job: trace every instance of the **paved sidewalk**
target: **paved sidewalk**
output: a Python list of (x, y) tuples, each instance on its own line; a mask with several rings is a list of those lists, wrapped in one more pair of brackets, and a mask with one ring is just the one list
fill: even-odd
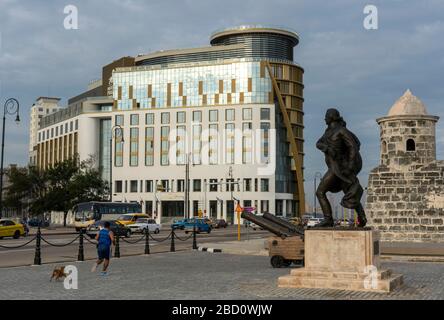
[(269, 256), (268, 250), (265, 249), (265, 243), (267, 240), (267, 238), (262, 238), (260, 239), (256, 239), (241, 241), (231, 241), (215, 243), (205, 243), (199, 244), (199, 248), (218, 249), (222, 250), (222, 253), (231, 254), (248, 255)]
[(384, 267), (391, 268), (397, 273), (404, 274), (404, 286), (389, 294), (359, 292), (355, 293), (334, 290), (277, 288), (277, 280), (279, 276), (289, 274), (290, 269), (273, 269), (270, 265), (268, 257), (219, 254), (191, 251), (131, 257), (112, 260), (110, 274), (106, 277), (102, 277), (97, 273), (90, 273), (91, 262), (75, 263), (79, 271), (79, 290), (64, 290), (62, 282), (48, 282), (55, 265), (2, 269), (0, 273), (0, 299), (153, 299), (257, 299), (444, 299), (444, 263), (427, 263), (397, 262), (383, 263)]

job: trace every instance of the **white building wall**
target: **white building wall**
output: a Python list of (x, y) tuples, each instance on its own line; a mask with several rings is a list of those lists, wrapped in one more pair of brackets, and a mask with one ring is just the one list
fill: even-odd
[[(113, 113), (113, 124), (115, 124), (115, 115), (124, 115), (124, 154), (122, 167), (113, 167), (113, 201), (132, 201), (143, 202), (152, 201), (155, 209), (155, 201), (184, 201), (184, 192), (177, 192), (177, 180), (185, 178), (185, 165), (160, 165), (160, 158), (161, 151), (160, 142), (161, 126), (170, 126), (171, 133), (178, 125), (185, 125), (176, 121), (176, 113), (182, 111), (186, 111), (186, 123), (189, 141), (192, 130), (192, 117), (193, 111), (202, 111), (202, 119), (201, 123), (203, 131), (209, 127), (209, 110), (219, 110), (219, 115), (218, 124), (219, 130), (224, 129), (226, 123), (235, 123), (236, 129), (242, 129), (243, 122), (252, 122), (253, 136), (256, 129), (260, 129), (260, 108), (270, 108), (270, 120), (261, 122), (269, 122), (272, 130), (274, 129), (274, 104), (260, 105), (214, 106), (191, 108), (176, 108), (122, 111)], [(253, 206), (257, 207), (257, 212), (261, 212), (261, 201), (268, 200), (268, 212), (275, 212), (275, 199), (293, 200), (293, 194), (275, 194), (275, 172), (273, 164), (269, 165), (270, 170), (265, 170), (265, 174), (261, 174), (260, 168), (264, 169), (267, 165), (258, 163), (248, 164), (242, 164), (242, 140), (235, 145), (236, 163), (232, 164), (224, 163), (215, 165), (205, 164), (190, 166), (190, 214), (193, 215), (193, 201), (199, 201), (202, 211), (209, 215), (209, 200), (219, 200), (218, 207), (218, 218), (227, 218), (227, 201), (232, 200), (231, 193), (226, 191), (226, 185), (219, 185), (218, 192), (210, 192), (208, 185), (205, 193), (204, 182), (209, 183), (211, 178), (226, 182), (231, 166), (234, 181), (240, 179), (241, 185), (233, 193), (233, 197), (241, 201), (241, 207), (245, 200), (251, 200)], [(154, 166), (145, 166), (145, 117), (147, 113), (155, 113), (154, 156)], [(139, 159), (137, 167), (131, 167), (129, 154), (130, 142), (130, 127), (139, 127)], [(172, 192), (146, 192), (146, 180), (153, 180), (154, 191), (157, 182), (168, 180)], [(235, 109), (235, 121), (225, 121), (225, 113), (226, 109)], [(243, 120), (242, 110), (246, 108), (252, 108), (253, 112), (252, 120)], [(201, 179), (202, 192), (193, 192), (193, 179)], [(162, 112), (170, 112), (170, 124), (161, 124), (161, 116)], [(139, 126), (130, 126), (130, 116), (134, 114), (139, 114)], [(261, 179), (268, 179), (269, 187), (268, 192), (260, 192), (261, 184)], [(223, 141), (224, 134), (220, 132), (218, 141), (219, 145), (218, 154), (220, 159), (224, 150), (220, 145)], [(243, 183), (245, 179), (251, 179), (251, 185), (252, 191), (245, 193)], [(138, 181), (138, 192), (130, 193), (130, 184), (131, 180)], [(122, 193), (116, 191), (115, 181), (122, 181)], [(160, 221), (162, 215), (160, 203), (157, 209), (157, 219)], [(270, 142), (270, 148), (275, 152), (275, 144)], [(255, 191), (255, 179), (258, 179), (258, 190)], [(284, 209), (291, 210), (291, 204), (287, 209), (286, 201), (284, 201)], [(223, 200), (223, 213), (221, 213), (221, 204)], [(127, 189), (125, 193), (125, 180), (127, 184)], [(203, 147), (208, 142), (203, 141)], [(140, 190), (141, 182), (144, 187)], [(170, 150), (173, 143), (170, 141)], [(269, 134), (272, 139), (274, 134)], [(113, 158), (115, 152), (113, 147)], [(252, 151), (254, 156), (254, 147)]]

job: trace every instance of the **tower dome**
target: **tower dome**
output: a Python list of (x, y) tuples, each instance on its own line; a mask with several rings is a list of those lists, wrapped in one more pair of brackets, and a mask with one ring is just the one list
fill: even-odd
[(411, 115), (427, 115), (426, 107), (420, 99), (413, 95), (409, 88), (394, 104), (389, 111), (388, 116)]
[(393, 169), (402, 170), (409, 170), (408, 168), (415, 170), (415, 167), (425, 165), (436, 160), (436, 136), (435, 125), (440, 117), (428, 115), (425, 106), (420, 99), (413, 95), (411, 91), (407, 90), (394, 104), (391, 108), (387, 116), (377, 119), (380, 128), (381, 148), (381, 164), (389, 166)]

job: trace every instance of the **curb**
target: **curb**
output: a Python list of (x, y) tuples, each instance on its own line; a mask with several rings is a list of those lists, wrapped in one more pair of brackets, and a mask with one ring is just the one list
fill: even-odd
[(198, 247), (198, 249), (196, 250), (203, 252), (218, 253), (222, 253), (222, 249), (207, 248), (205, 247)]

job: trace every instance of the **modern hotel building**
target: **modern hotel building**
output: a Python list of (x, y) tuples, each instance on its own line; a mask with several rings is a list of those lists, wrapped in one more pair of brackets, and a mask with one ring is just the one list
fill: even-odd
[(279, 215), (294, 216), (304, 212), (303, 174), (303, 69), (294, 62), (293, 51), (299, 40), (297, 33), (282, 28), (255, 26), (242, 26), (212, 33), (210, 47), (164, 51), (120, 59), (103, 68), (102, 79), (91, 85), (88, 91), (70, 100), (67, 107), (43, 118), (38, 131), (38, 140), (31, 150), (37, 150), (36, 164), (44, 169), (56, 162), (78, 154), (82, 160), (93, 156), (105, 179), (110, 180), (110, 165), (112, 157), (112, 201), (136, 201), (143, 204), (143, 210), (163, 223), (185, 215), (185, 172), (189, 167), (189, 206), (191, 215), (201, 214), (234, 222), (235, 205), (239, 202), (242, 207), (255, 207), (257, 213), (268, 212)]

